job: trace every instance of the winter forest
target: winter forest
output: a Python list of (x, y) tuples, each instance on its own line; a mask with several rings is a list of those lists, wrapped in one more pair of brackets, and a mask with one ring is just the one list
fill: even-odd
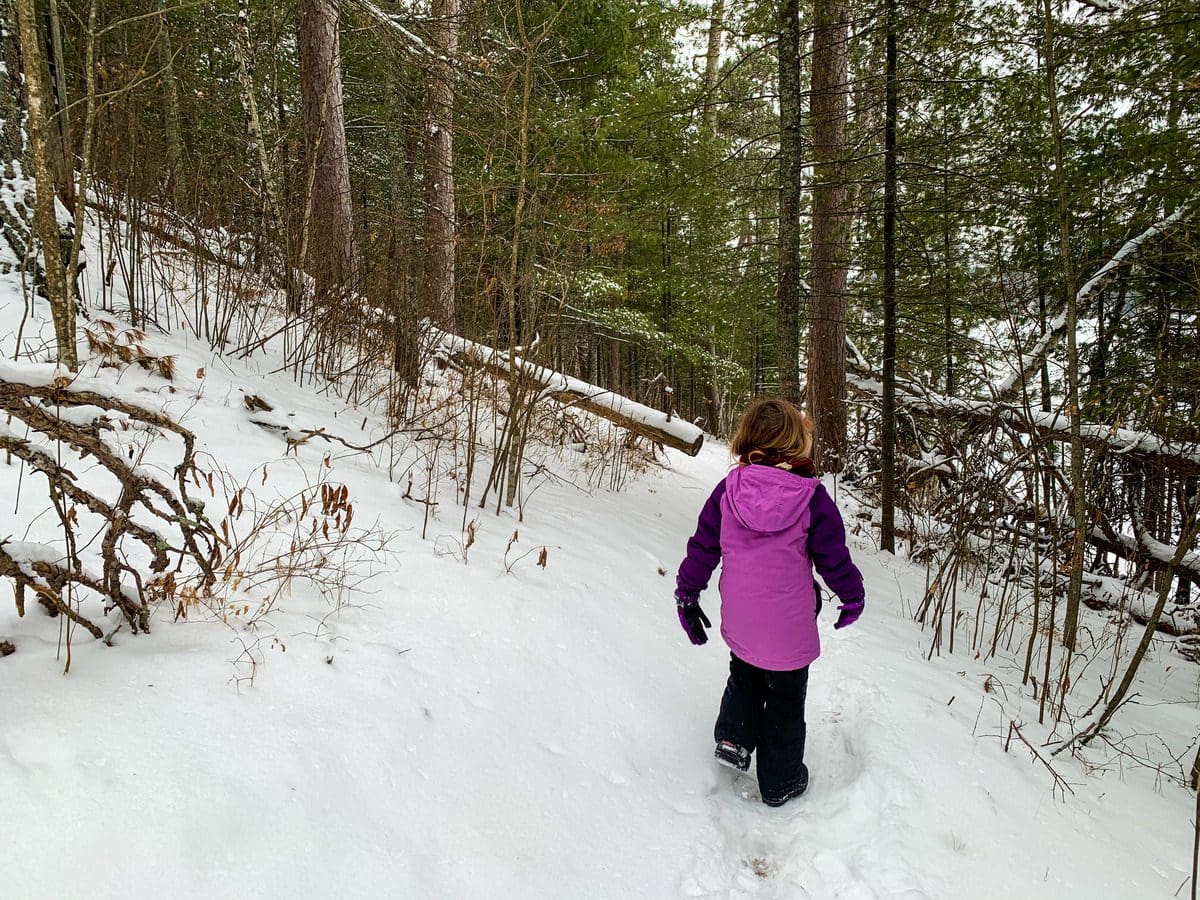
[[(1179, 0), (0, 0), (0, 894), (13, 897), (1197, 898), (1200, 862), (1200, 2)], [(806, 687), (808, 791), (777, 809), (752, 775), (716, 765), (712, 729), (730, 666), (717, 575), (698, 601), (714, 623), (707, 646), (690, 642), (675, 579), (706, 500), (738, 460), (730, 447), (747, 404), (768, 396), (801, 406), (812, 427), (814, 476), (838, 507), (866, 595), (861, 619), (843, 629), (834, 590), (817, 610), (822, 649)]]

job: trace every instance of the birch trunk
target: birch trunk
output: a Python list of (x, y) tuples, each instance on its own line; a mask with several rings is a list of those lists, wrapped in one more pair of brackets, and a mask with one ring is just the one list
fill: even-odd
[(285, 223), (278, 184), (267, 152), (264, 132), (259, 114), (252, 73), (250, 68), (251, 46), (249, 27), (250, 8), (248, 0), (239, 0), (239, 11), (234, 49), (238, 64), (239, 80), (249, 142), (248, 149), (258, 170), (266, 213), (271, 225), (283, 247), (285, 259), (288, 310), (299, 312), (299, 300), (292, 270), (294, 262), (291, 250), (291, 242)]
[(49, 106), (49, 86), (43, 80), (43, 61), (33, 0), (15, 0), (25, 80), (30, 153), (36, 187), (34, 218), (35, 229), (42, 245), (47, 289), (56, 336), (58, 363), (74, 371), (78, 364), (76, 344), (74, 303), (70, 300), (59, 240), (59, 232), (55, 212), (55, 191), (56, 181), (51, 160)]
[(705, 94), (705, 103), (703, 115), (703, 123), (708, 134), (712, 135), (716, 133), (718, 107), (716, 101), (716, 92), (719, 79), (719, 66), (724, 26), (725, 0), (713, 0), (710, 11), (709, 28), (707, 41), (704, 78)]

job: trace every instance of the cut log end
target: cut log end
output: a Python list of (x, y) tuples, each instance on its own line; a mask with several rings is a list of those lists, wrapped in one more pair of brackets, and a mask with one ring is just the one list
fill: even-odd
[(570, 391), (554, 391), (546, 395), (564, 404), (568, 404), (603, 418), (630, 432), (647, 438), (654, 442), (680, 451), (691, 457), (697, 456), (703, 444), (704, 436), (702, 432), (697, 435), (694, 440), (689, 441), (669, 431), (664, 430), (628, 417), (604, 405), (591, 402), (583, 395)]

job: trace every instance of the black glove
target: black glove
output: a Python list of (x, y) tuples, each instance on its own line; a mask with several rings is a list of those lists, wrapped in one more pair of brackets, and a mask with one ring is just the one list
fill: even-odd
[(681, 625), (694, 645), (704, 645), (708, 639), (705, 629), (711, 627), (711, 623), (701, 608), (697, 598), (677, 597), (677, 613)]

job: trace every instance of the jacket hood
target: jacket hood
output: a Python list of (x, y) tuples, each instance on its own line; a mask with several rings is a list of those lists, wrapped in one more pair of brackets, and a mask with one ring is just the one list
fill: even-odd
[(819, 482), (815, 479), (802, 477), (785, 470), (765, 465), (739, 465), (726, 478), (726, 495), (730, 508), (743, 526), (754, 532), (771, 533), (782, 531), (796, 524), (806, 509)]

